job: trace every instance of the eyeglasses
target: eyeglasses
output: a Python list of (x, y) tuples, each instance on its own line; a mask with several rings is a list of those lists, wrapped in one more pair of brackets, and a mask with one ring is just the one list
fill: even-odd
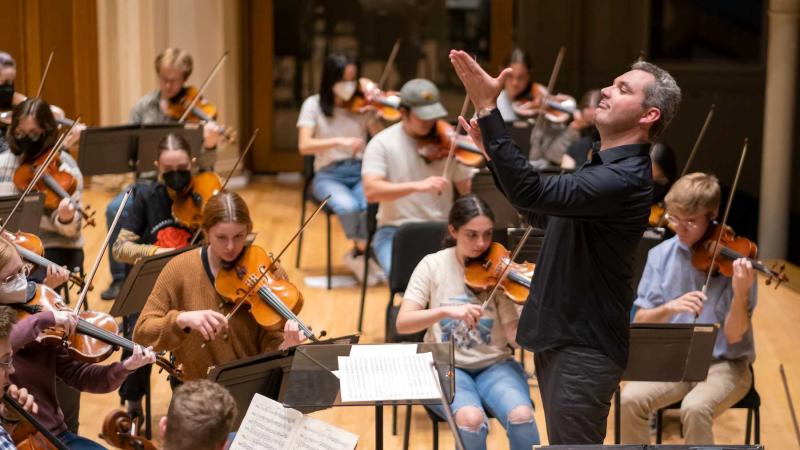
[(14, 279), (20, 276), (21, 274), (26, 277), (30, 274), (31, 270), (31, 266), (28, 264), (23, 264), (19, 270), (13, 274), (8, 276), (0, 282), (0, 283), (4, 284), (8, 284), (14, 281)]
[(682, 224), (689, 229), (693, 229), (697, 228), (699, 224), (698, 225), (697, 219), (692, 218), (688, 219), (683, 219), (667, 212), (666, 217), (669, 223), (675, 227)]

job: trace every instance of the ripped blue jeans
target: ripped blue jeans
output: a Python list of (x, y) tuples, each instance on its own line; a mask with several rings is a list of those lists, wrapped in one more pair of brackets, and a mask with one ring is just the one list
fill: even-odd
[[(460, 434), (467, 450), (486, 450), (486, 438), (488, 430), (487, 410), (500, 421), (507, 433), (510, 450), (530, 450), (532, 446), (541, 443), (538, 430), (532, 414), (529, 421), (511, 423), (509, 419), (512, 410), (520, 406), (532, 407), (529, 387), (526, 376), (521, 366), (511, 358), (482, 369), (472, 370), (456, 368), (455, 373), (456, 394), (450, 408), (456, 416), (460, 408), (471, 406), (478, 408), (483, 414), (484, 419), (477, 431), (459, 427)], [(445, 417), (443, 408), (439, 405), (429, 405), (428, 407), (441, 417)]]

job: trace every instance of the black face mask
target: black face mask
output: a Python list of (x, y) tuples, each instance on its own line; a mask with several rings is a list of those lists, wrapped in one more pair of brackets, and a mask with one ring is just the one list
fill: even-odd
[(191, 174), (190, 170), (183, 169), (185, 170), (174, 170), (166, 172), (163, 175), (164, 184), (174, 191), (181, 193), (185, 192), (190, 185), (191, 181)]
[(13, 105), (12, 106), (13, 96), (15, 91), (13, 81), (12, 83), (4, 84), (0, 85), (0, 109), (11, 109)]
[(16, 146), (18, 150), (16, 154), (23, 154), (27, 160), (31, 160), (40, 155), (44, 147), (44, 138), (42, 137), (36, 140), (32, 139), (27, 135), (22, 138), (16, 139)]
[(653, 190), (653, 202), (656, 203), (663, 201), (670, 188), (669, 183), (665, 182), (657, 182), (657, 181), (653, 183), (654, 192)]

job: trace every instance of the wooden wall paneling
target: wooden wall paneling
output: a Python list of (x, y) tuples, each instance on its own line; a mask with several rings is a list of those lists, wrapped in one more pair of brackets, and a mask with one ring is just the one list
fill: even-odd
[(514, 10), (514, 0), (496, 0), (491, 2), (490, 21), (490, 74), (497, 74), (513, 48)]
[(23, 75), (24, 70), (21, 64), (25, 62), (23, 57), (24, 53), (24, 12), (25, 0), (5, 0), (3, 4), (4, 14), (0, 14), (0, 50), (7, 52), (17, 61), (18, 69), (18, 74), (15, 83), (16, 90), (24, 93), (28, 83), (26, 79)]

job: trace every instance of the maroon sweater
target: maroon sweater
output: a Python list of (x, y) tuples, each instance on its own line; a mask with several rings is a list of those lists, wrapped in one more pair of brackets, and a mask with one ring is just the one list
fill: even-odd
[(41, 312), (28, 317), (14, 325), (11, 334), (14, 373), (10, 377), (12, 382), (18, 386), (27, 388), (29, 392), (33, 394), (38, 407), (37, 417), (47, 429), (57, 435), (67, 430), (63, 414), (57, 400), (55, 387), (56, 377), (78, 390), (94, 393), (106, 393), (116, 390), (122, 383), (130, 372), (119, 362), (108, 365), (90, 364), (78, 361), (70, 357), (66, 349), (60, 346), (44, 345), (36, 342), (36, 338), (46, 329), (55, 325), (53, 312)]

